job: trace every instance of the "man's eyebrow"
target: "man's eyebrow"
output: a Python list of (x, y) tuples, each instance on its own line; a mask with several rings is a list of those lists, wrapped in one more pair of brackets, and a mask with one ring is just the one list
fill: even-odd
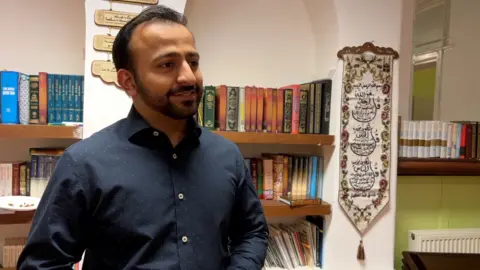
[[(154, 60), (155, 61), (165, 58), (172, 57), (180, 57), (181, 55), (180, 53), (176, 52), (171, 52), (167, 53), (161, 54), (155, 57)], [(200, 56), (199, 53), (195, 52), (189, 52), (188, 54), (187, 52), (187, 57), (191, 58), (195, 57), (198, 58)]]

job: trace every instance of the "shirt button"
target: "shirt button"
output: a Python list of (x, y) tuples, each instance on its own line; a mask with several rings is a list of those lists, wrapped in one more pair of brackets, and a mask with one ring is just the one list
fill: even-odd
[(188, 241), (188, 240), (187, 236), (183, 236), (182, 238), (182, 242), (185, 243), (189, 242)]
[(157, 137), (159, 134), (159, 132), (158, 131), (154, 131), (153, 134), (153, 136)]
[(173, 159), (177, 159), (177, 155), (174, 153), (172, 156)]
[(184, 199), (184, 197), (183, 193), (179, 193), (178, 196), (179, 199), (182, 200)]

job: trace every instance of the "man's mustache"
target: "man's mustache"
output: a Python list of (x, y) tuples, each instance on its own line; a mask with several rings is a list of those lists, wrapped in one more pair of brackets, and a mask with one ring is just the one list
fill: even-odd
[(172, 89), (168, 92), (168, 96), (178, 94), (184, 92), (195, 91), (197, 94), (200, 90), (200, 88), (199, 87), (195, 85), (190, 85), (192, 86), (185, 86)]

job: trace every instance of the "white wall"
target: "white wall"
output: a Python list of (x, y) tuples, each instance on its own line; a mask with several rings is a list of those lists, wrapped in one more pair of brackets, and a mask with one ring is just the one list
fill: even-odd
[(480, 31), (477, 30), (480, 23), (480, 1), (474, 0), (453, 0), (451, 3), (450, 28), (450, 38), (453, 48), (445, 52), (443, 67), (442, 88), (440, 98), (440, 120), (465, 120), (480, 121), (480, 106), (477, 105), (480, 98), (480, 88), (478, 82), (478, 70), (477, 66), (480, 61), (480, 55), (478, 52), (478, 47), (480, 43)]
[(40, 1), (24, 0), (16, 0), (14, 1), (0, 1), (0, 32), (2, 36), (0, 46), (0, 69), (10, 69), (34, 74), (43, 71), (52, 73), (77, 74), (83, 74), (84, 67), (83, 54), (85, 31), (85, 23), (82, 0), (69, 0), (67, 5), (65, 0), (44, 0)]

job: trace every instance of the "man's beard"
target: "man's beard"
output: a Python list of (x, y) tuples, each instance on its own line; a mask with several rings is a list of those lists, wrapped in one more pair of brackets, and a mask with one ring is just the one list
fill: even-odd
[[(173, 119), (178, 120), (184, 120), (193, 117), (197, 113), (199, 105), (201, 101), (202, 97), (202, 92), (199, 86), (189, 86), (181, 87), (169, 90), (165, 95), (156, 94), (155, 92), (150, 90), (146, 88), (138, 77), (134, 80), (136, 81), (138, 95), (147, 106), (151, 109)], [(186, 100), (182, 102), (182, 105), (177, 105), (170, 101), (170, 97), (175, 94), (181, 93), (187, 91), (195, 91), (196, 96), (197, 96), (196, 100)]]

